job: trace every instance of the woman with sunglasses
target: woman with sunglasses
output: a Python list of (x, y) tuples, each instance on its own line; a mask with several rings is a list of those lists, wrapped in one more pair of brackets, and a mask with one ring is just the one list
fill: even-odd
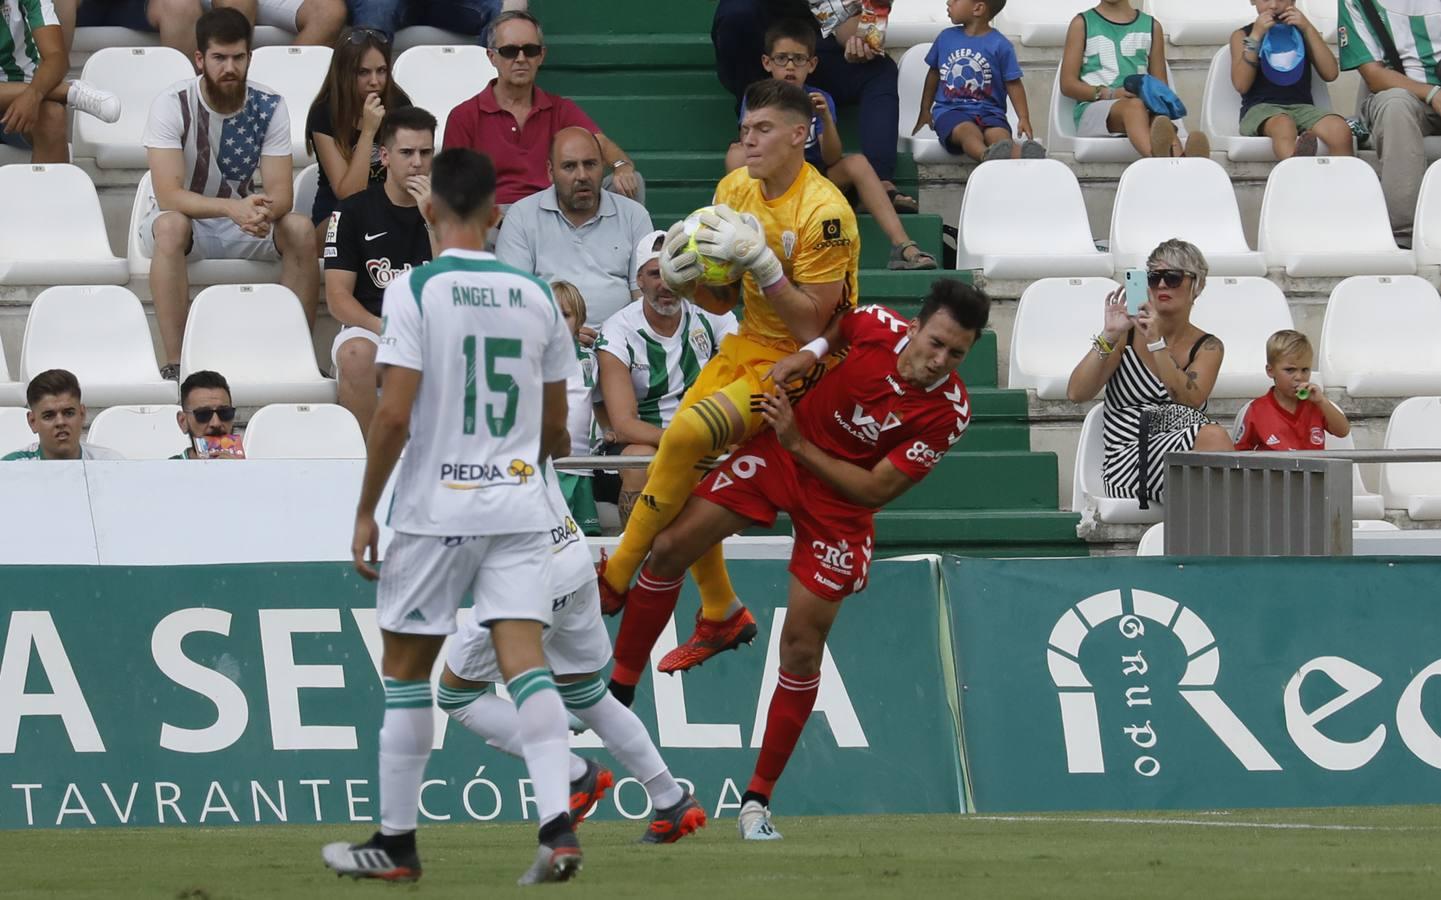
[[(370, 183), (384, 181), (384, 172), (379, 159), (379, 146), (375, 139), (386, 110), (410, 105), (409, 97), (390, 79), (391, 44), (382, 32), (369, 28), (350, 28), (337, 40), (326, 80), (307, 115), (307, 149), (319, 160), (319, 176), (311, 218), (317, 226), (323, 225), (337, 207), (339, 200), (363, 191)], [(323, 247), (326, 236), (322, 228), (318, 241)]]
[(1105, 300), (1103, 329), (1071, 375), (1067, 395), (1072, 402), (1088, 401), (1104, 388), (1104, 483), (1108, 496), (1138, 498), (1144, 510), (1150, 500), (1164, 500), (1164, 459), (1167, 452), (1194, 450), (1216, 452), (1235, 449), (1226, 430), (1205, 415), (1206, 405), (1215, 384), (1225, 351), (1220, 340), (1191, 323), (1191, 312), (1199, 294), (1204, 290), (1208, 266), (1198, 247), (1174, 238), (1159, 245), (1147, 260), (1148, 300), (1135, 317), (1127, 313), (1124, 287), (1110, 293)]

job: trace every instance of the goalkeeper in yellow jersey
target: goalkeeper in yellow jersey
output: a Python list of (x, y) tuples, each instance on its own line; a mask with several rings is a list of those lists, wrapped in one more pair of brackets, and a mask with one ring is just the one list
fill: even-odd
[[(630, 701), (651, 649), (643, 635), (652, 629), (639, 620), (669, 615), (668, 606), (649, 604), (650, 597), (675, 585), (651, 578), (642, 567), (656, 535), (678, 515), (691, 491), (720, 454), (765, 427), (759, 411), (752, 411), (752, 397), (770, 389), (764, 381), (774, 363), (820, 336), (835, 314), (856, 304), (860, 243), (854, 211), (839, 190), (804, 158), (813, 110), (804, 88), (769, 78), (751, 85), (744, 96), (747, 110), (740, 131), (746, 166), (730, 173), (716, 186), (714, 212), (703, 216), (695, 247), (711, 260), (732, 261), (745, 270), (740, 284), (712, 288), (700, 284), (701, 267), (679, 222), (670, 229), (661, 261), (662, 276), (674, 291), (717, 313), (742, 304), (740, 332), (728, 336), (687, 392), (651, 463), (647, 482), (614, 555), (600, 562), (601, 607), (609, 614), (627, 610), (617, 638), (611, 689), (624, 703)], [(682, 648), (692, 663), (755, 638), (755, 620), (735, 596), (719, 544), (690, 568), (703, 600), (695, 632)]]

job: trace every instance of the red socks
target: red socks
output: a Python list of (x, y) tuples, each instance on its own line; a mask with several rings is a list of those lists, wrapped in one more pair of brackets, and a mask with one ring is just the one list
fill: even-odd
[(614, 666), (611, 675), (612, 681), (631, 686), (637, 684), (648, 663), (650, 653), (675, 609), (685, 577), (668, 582), (655, 578), (643, 567), (636, 584), (628, 591), (626, 605), (615, 643)]
[(782, 669), (779, 673), (779, 681), (770, 703), (765, 734), (752, 779), (748, 787), (749, 791), (770, 796), (795, 747), (817, 699), (820, 675), (803, 678), (791, 675)]

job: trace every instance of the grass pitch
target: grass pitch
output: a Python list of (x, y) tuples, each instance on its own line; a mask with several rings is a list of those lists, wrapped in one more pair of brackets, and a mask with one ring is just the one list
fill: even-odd
[[(636, 846), (643, 823), (592, 822), (581, 828), (586, 867), (574, 884), (548, 888), (590, 898), (665, 896), (746, 898), (981, 898), (1202, 898), (1441, 897), (1441, 806), (1154, 814), (1065, 814), (1030, 816), (892, 816), (777, 819), (783, 842), (742, 844), (729, 817), (672, 847)], [(423, 826), (419, 839), (426, 876), (415, 886), (340, 881), (321, 866), (318, 848), (327, 841), (365, 838), (367, 825), (230, 828), (154, 828), (12, 832), (0, 835), (6, 865), (0, 894), (9, 900), (80, 898), (189, 900), (443, 898), (535, 896), (513, 886), (533, 854), (534, 827), (526, 825)]]

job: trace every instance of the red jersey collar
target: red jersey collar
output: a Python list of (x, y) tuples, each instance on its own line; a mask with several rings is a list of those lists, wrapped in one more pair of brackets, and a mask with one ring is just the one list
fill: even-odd
[[(479, 110), (484, 113), (495, 114), (502, 112), (495, 95), (495, 85), (499, 79), (493, 77), (475, 99)], [(544, 91), (536, 85), (532, 85), (532, 110), (549, 109), (553, 104), (553, 96)]]

